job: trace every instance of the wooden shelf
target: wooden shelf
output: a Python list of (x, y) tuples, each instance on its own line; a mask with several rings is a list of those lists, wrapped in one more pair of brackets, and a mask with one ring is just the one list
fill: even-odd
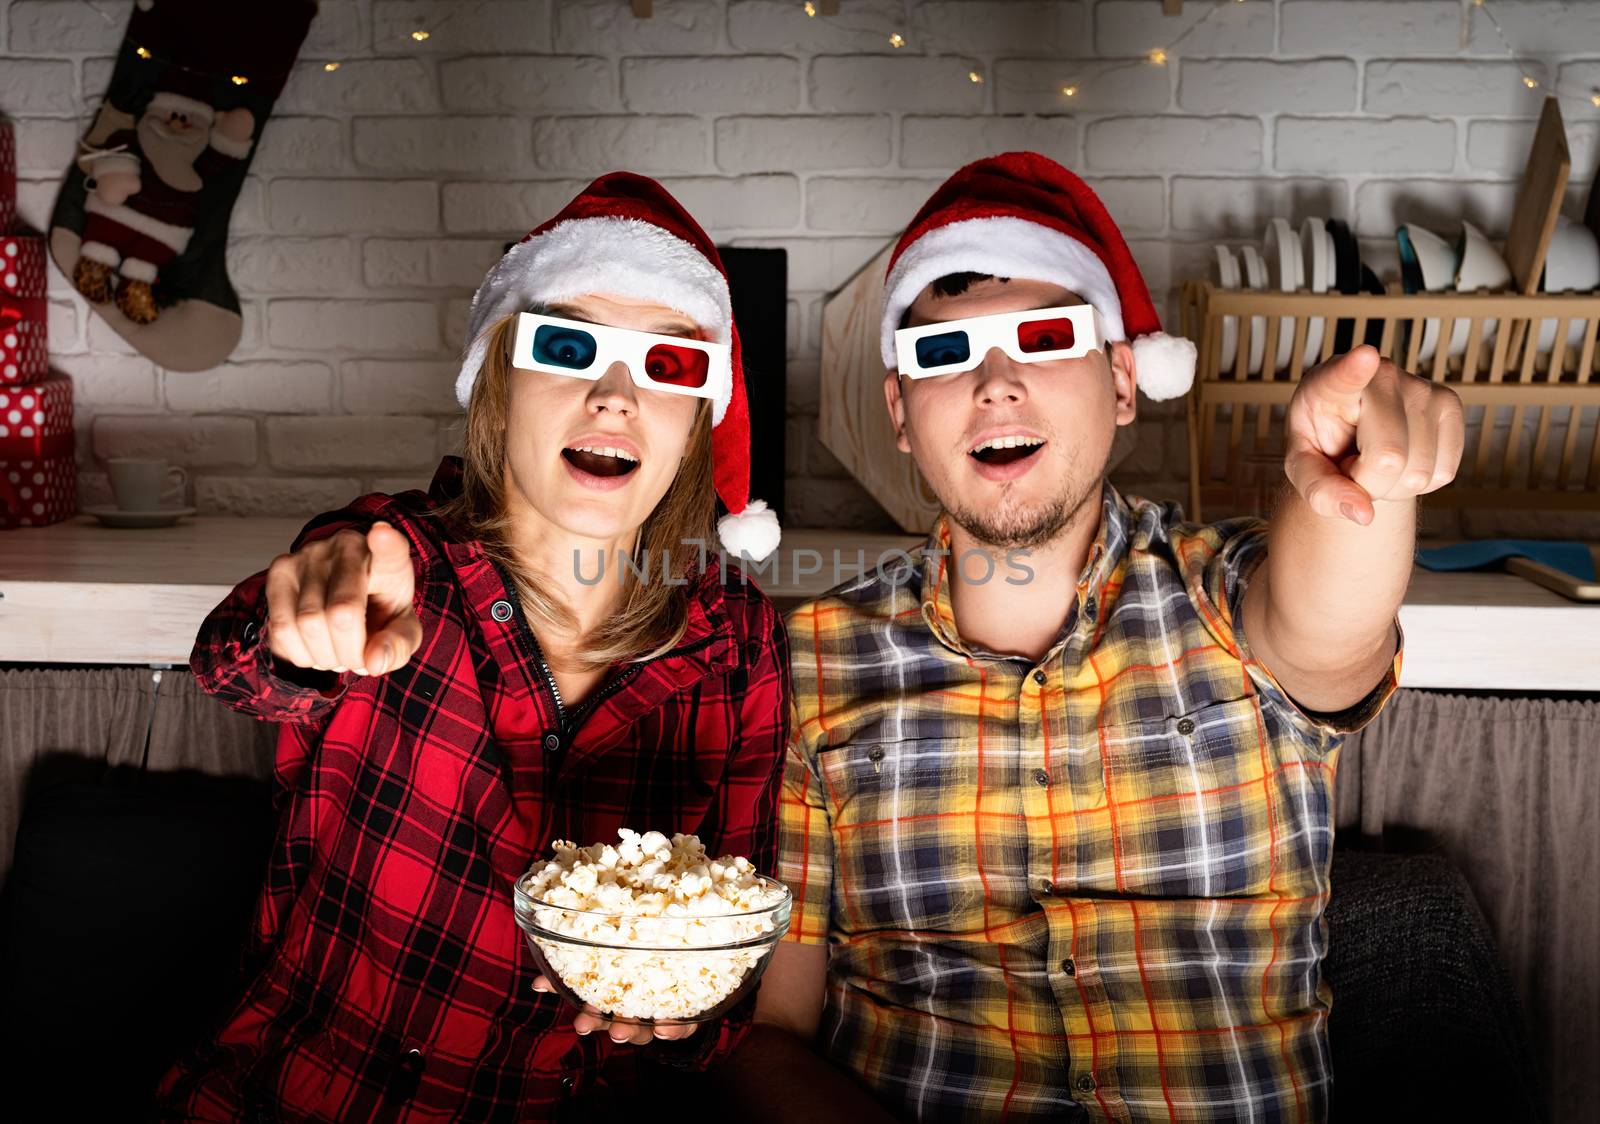
[[(0, 532), (0, 661), (24, 663), (184, 664), (200, 622), (240, 579), (263, 568), (292, 542), (302, 520), (201, 517), (161, 530), (110, 530), (81, 517), (51, 527)], [(1600, 607), (1572, 602), (1521, 578), (1501, 573), (1436, 573), (1416, 570), (1400, 617), (1408, 639), (1401, 684), (1409, 687), (1554, 690), (1594, 690)], [(755, 579), (785, 611), (849, 577), (860, 557), (870, 566), (888, 551), (915, 549), (921, 536), (801, 529), (786, 531), (775, 576)], [(834, 571), (835, 550), (845, 568)]]

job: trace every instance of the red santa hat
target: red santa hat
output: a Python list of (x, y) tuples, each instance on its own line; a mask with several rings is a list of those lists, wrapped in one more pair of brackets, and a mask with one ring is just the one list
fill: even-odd
[(729, 513), (717, 522), (718, 534), (728, 551), (760, 560), (777, 547), (780, 536), (779, 521), (764, 501), (749, 498), (749, 423), (739, 343), (726, 273), (714, 244), (687, 211), (657, 181), (629, 172), (616, 172), (597, 178), (553, 218), (535, 228), (491, 269), (474, 297), (470, 311), (465, 357), (456, 384), (457, 401), (465, 408), (486, 355), (488, 329), (502, 318), (535, 306), (591, 293), (617, 295), (667, 305), (687, 315), (715, 341), (731, 345), (729, 366), (712, 370), (713, 486)]
[(1118, 228), (1095, 193), (1076, 175), (1038, 152), (1010, 152), (976, 161), (955, 172), (922, 207), (895, 247), (887, 272), (881, 335), (881, 357), (890, 370), (897, 368), (894, 334), (907, 310), (927, 284), (950, 273), (968, 272), (1057, 283), (1075, 292), (1102, 314), (1111, 339), (1132, 341), (1138, 385), (1150, 399), (1161, 400), (1185, 394), (1193, 380), (1196, 352), (1193, 342), (1163, 333), (1146, 284)]

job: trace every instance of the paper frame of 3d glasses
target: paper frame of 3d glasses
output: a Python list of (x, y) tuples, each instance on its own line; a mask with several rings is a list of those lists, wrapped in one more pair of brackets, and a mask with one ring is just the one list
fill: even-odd
[[(1015, 361), (1033, 363), (1083, 357), (1107, 343), (1108, 330), (1102, 315), (1090, 304), (1077, 304), (972, 317), (898, 329), (895, 333), (897, 368), (906, 377), (917, 379), (958, 373), (977, 368), (991, 349), (998, 348)], [(1027, 347), (1025, 328), (1030, 325), (1049, 327), (1065, 320), (1071, 327), (1071, 343), (1065, 347)], [(925, 341), (948, 335), (965, 335), (966, 356), (924, 366), (922, 358), (938, 358)], [(1032, 338), (1036, 341), (1046, 333), (1036, 330)], [(914, 360), (909, 369), (905, 358)]]
[[(511, 363), (518, 369), (598, 381), (614, 362), (624, 362), (634, 383), (641, 388), (710, 399), (716, 398), (719, 371), (729, 369), (730, 344), (647, 332), (523, 311), (518, 316)], [(670, 358), (681, 365), (680, 382), (652, 372), (651, 366)]]

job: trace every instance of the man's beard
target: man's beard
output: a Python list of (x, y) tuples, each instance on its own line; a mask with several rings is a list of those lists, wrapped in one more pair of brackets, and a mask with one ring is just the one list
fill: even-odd
[(1039, 503), (1016, 509), (1003, 502), (989, 509), (979, 510), (945, 505), (948, 516), (981, 545), (996, 549), (1018, 551), (1039, 549), (1054, 540), (1092, 509), (1097, 512), (1110, 453), (1097, 473), (1085, 481), (1070, 475), (1058, 495)]

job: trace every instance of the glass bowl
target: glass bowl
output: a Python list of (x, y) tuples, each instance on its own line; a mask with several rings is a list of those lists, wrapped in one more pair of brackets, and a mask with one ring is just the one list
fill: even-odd
[(531, 896), (519, 879), (514, 888), (516, 921), (527, 938), (538, 969), (562, 997), (584, 1012), (623, 1025), (690, 1026), (716, 1019), (753, 992), (775, 948), (788, 929), (792, 895), (782, 883), (762, 876), (759, 884), (783, 895), (775, 905), (757, 910), (709, 916), (645, 916), (589, 911), (554, 905)]

